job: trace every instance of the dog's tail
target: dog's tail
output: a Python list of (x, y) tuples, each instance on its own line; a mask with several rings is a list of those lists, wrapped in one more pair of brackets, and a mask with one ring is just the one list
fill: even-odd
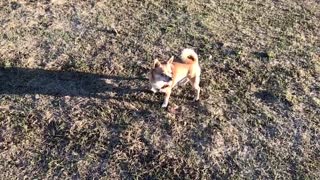
[(183, 62), (188, 63), (198, 63), (198, 56), (194, 50), (192, 49), (184, 49), (181, 53), (181, 58)]

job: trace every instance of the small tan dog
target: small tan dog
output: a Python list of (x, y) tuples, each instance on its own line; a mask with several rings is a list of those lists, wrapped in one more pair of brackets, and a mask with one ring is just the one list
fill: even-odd
[(172, 56), (166, 63), (162, 63), (157, 59), (154, 60), (153, 68), (151, 70), (149, 75), (149, 79), (151, 84), (151, 91), (156, 92), (160, 92), (165, 93), (165, 98), (162, 107), (167, 107), (171, 93), (172, 89), (176, 84), (185, 81), (183, 80), (188, 80), (196, 91), (195, 100), (199, 100), (200, 92), (200, 87), (199, 85), (200, 81), (200, 77), (201, 71), (198, 60), (198, 56), (193, 49), (184, 49), (181, 54), (181, 58), (182, 62), (174, 62), (174, 57)]

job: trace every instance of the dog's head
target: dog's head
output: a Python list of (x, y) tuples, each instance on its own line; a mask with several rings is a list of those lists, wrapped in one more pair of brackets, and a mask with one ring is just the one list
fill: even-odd
[(163, 63), (162, 63), (157, 59), (154, 60), (153, 66), (151, 72), (154, 80), (157, 81), (169, 82), (172, 81), (172, 70), (171, 66), (174, 58), (173, 55), (167, 62)]

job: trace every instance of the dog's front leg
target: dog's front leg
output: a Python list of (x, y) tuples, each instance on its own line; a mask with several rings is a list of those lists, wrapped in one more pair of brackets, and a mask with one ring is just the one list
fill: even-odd
[(168, 87), (165, 93), (165, 98), (163, 103), (162, 106), (164, 108), (168, 106), (169, 99), (171, 94), (171, 89), (169, 88)]

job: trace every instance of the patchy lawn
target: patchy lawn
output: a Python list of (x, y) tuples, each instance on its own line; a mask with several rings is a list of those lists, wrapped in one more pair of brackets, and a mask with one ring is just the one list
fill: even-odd
[[(88, 178), (125, 179), (270, 179), (320, 179), (320, 170), (320, 3), (316, 0), (303, 1), (297, 0), (220, 1), (204, 0), (184, 1), (124, 0), (92, 1), (43, 0), (39, 1), (0, 1), (0, 179), (38, 178), (42, 179), (63, 178), (82, 179)], [(186, 47), (193, 48), (198, 52), (202, 69), (201, 84), (201, 102), (192, 102), (193, 92), (189, 85), (174, 90), (168, 109), (161, 109), (163, 95), (149, 93), (147, 75), (154, 58), (167, 59), (173, 55), (178, 57), (181, 50)]]

